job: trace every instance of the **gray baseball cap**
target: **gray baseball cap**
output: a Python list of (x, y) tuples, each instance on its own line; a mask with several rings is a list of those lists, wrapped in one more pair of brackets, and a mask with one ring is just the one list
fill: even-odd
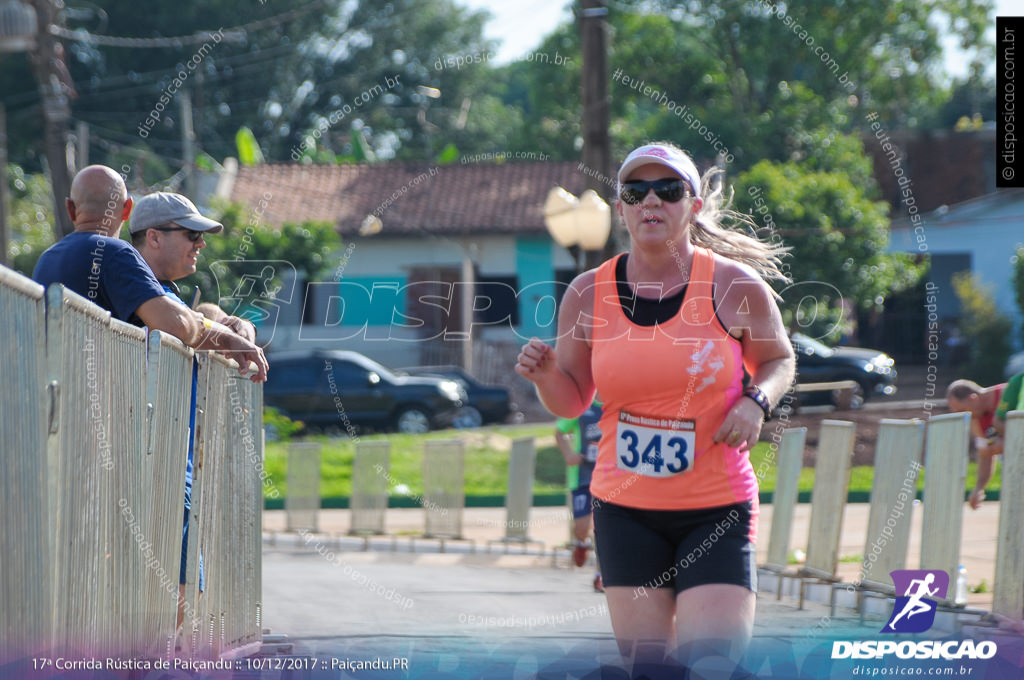
[(180, 194), (165, 192), (156, 192), (139, 198), (135, 203), (130, 215), (129, 232), (133, 234), (151, 228), (173, 223), (193, 231), (217, 233), (223, 230), (222, 224), (201, 215), (195, 205), (186, 197)]

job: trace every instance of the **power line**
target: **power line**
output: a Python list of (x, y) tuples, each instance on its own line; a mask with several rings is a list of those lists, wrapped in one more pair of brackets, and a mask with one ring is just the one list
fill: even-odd
[[(130, 83), (129, 87), (152, 85), (152, 83), (143, 83), (138, 81), (151, 80), (162, 75), (170, 75), (178, 70), (178, 64), (146, 72), (113, 76), (106, 78), (95, 84), (85, 81), (76, 85), (79, 89), (86, 88), (94, 92), (104, 87), (113, 87), (126, 83)], [(294, 50), (298, 44), (290, 44), (221, 57), (213, 56), (214, 61), (219, 66), (232, 66), (240, 62), (243, 66), (252, 63), (259, 63), (276, 58), (280, 55)]]
[[(138, 92), (154, 91), (154, 83), (140, 81), (158, 79), (162, 76), (168, 76), (177, 71), (177, 65), (141, 73), (117, 75), (102, 79), (97, 83), (90, 82), (91, 78), (76, 82), (80, 100), (92, 97), (120, 95)], [(217, 66), (231, 66), (233, 71), (237, 72), (275, 60), (281, 55), (294, 51), (298, 47), (296, 43), (228, 56), (215, 59)], [(38, 87), (3, 98), (10, 110), (16, 110), (18, 105), (27, 103), (33, 105), (38, 103), (39, 94)], [(205, 76), (209, 80), (221, 80), (226, 77), (219, 73)], [(131, 83), (124, 87), (116, 87), (125, 83)], [(107, 86), (115, 89), (105, 90)], [(240, 66), (232, 66), (238, 62)]]
[(242, 40), (248, 31), (257, 31), (270, 26), (278, 26), (325, 5), (324, 0), (316, 0), (304, 6), (275, 16), (226, 29), (220, 28), (215, 31), (201, 31), (192, 35), (161, 38), (139, 38), (97, 35), (83, 30), (71, 30), (51, 24), (49, 30), (53, 35), (69, 40), (104, 46), (134, 48), (175, 48), (209, 42), (215, 34), (220, 34), (231, 40)]

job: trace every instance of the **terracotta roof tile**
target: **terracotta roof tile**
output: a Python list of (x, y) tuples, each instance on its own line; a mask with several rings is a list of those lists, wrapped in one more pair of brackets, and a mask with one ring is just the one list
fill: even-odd
[(231, 196), (232, 200), (255, 206), (266, 196), (266, 207), (262, 217), (265, 223), (276, 225), (285, 222), (320, 221), (333, 222), (342, 235), (355, 234), (368, 214), (376, 213), (383, 222), (385, 234), (405, 234), (420, 231), (454, 234), (489, 232), (495, 233), (546, 232), (541, 208), (551, 187), (560, 186), (577, 195), (584, 190), (584, 177), (576, 161), (548, 162), (488, 164), (479, 163), (428, 167), (421, 164), (395, 163), (367, 165), (313, 166), (274, 164), (240, 168)]

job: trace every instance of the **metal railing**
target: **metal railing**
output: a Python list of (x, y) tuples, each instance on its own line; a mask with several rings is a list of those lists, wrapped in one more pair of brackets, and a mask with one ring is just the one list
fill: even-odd
[(239, 376), (236, 364), (211, 353), (197, 356), (201, 399), (194, 434), (189, 429), (194, 354), (173, 337), (123, 324), (84, 298), (55, 285), (48, 290), (0, 266), (0, 343), (11, 350), (0, 359), (0, 380), (5, 387), (0, 417), (0, 486), (5, 501), (4, 522), (0, 523), (0, 663), (40, 653), (154, 658), (174, 653), (184, 494), (184, 474), (189, 438), (193, 436), (196, 459), (187, 579), (194, 586), (201, 545), (206, 569), (206, 594), (185, 591), (186, 630), (194, 631), (178, 654), (225, 657), (247, 652), (260, 642), (262, 467), (262, 388)]
[[(44, 288), (0, 265), (0, 347), (5, 348), (0, 357), (0, 440), (0, 491), (4, 500), (4, 521), (0, 522), (0, 645), (0, 661), (34, 655), (44, 650), (51, 626), (51, 584), (37, 577), (49, 567), (52, 550), (46, 529), (49, 519), (46, 443), (50, 392), (47, 388), (45, 361), (45, 321)], [(36, 612), (35, 616), (26, 617), (25, 612)]]

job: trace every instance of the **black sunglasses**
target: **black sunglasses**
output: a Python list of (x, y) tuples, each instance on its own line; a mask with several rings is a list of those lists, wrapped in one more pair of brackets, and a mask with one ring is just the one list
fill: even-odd
[(673, 178), (664, 178), (652, 181), (631, 180), (623, 183), (619, 196), (624, 203), (632, 205), (640, 203), (647, 195), (652, 188), (658, 198), (667, 202), (674, 203), (690, 196), (688, 183), (681, 179)]
[(156, 227), (155, 230), (163, 232), (167, 232), (182, 231), (187, 232), (186, 237), (192, 242), (197, 242), (203, 236), (204, 232), (192, 230), (182, 227)]

